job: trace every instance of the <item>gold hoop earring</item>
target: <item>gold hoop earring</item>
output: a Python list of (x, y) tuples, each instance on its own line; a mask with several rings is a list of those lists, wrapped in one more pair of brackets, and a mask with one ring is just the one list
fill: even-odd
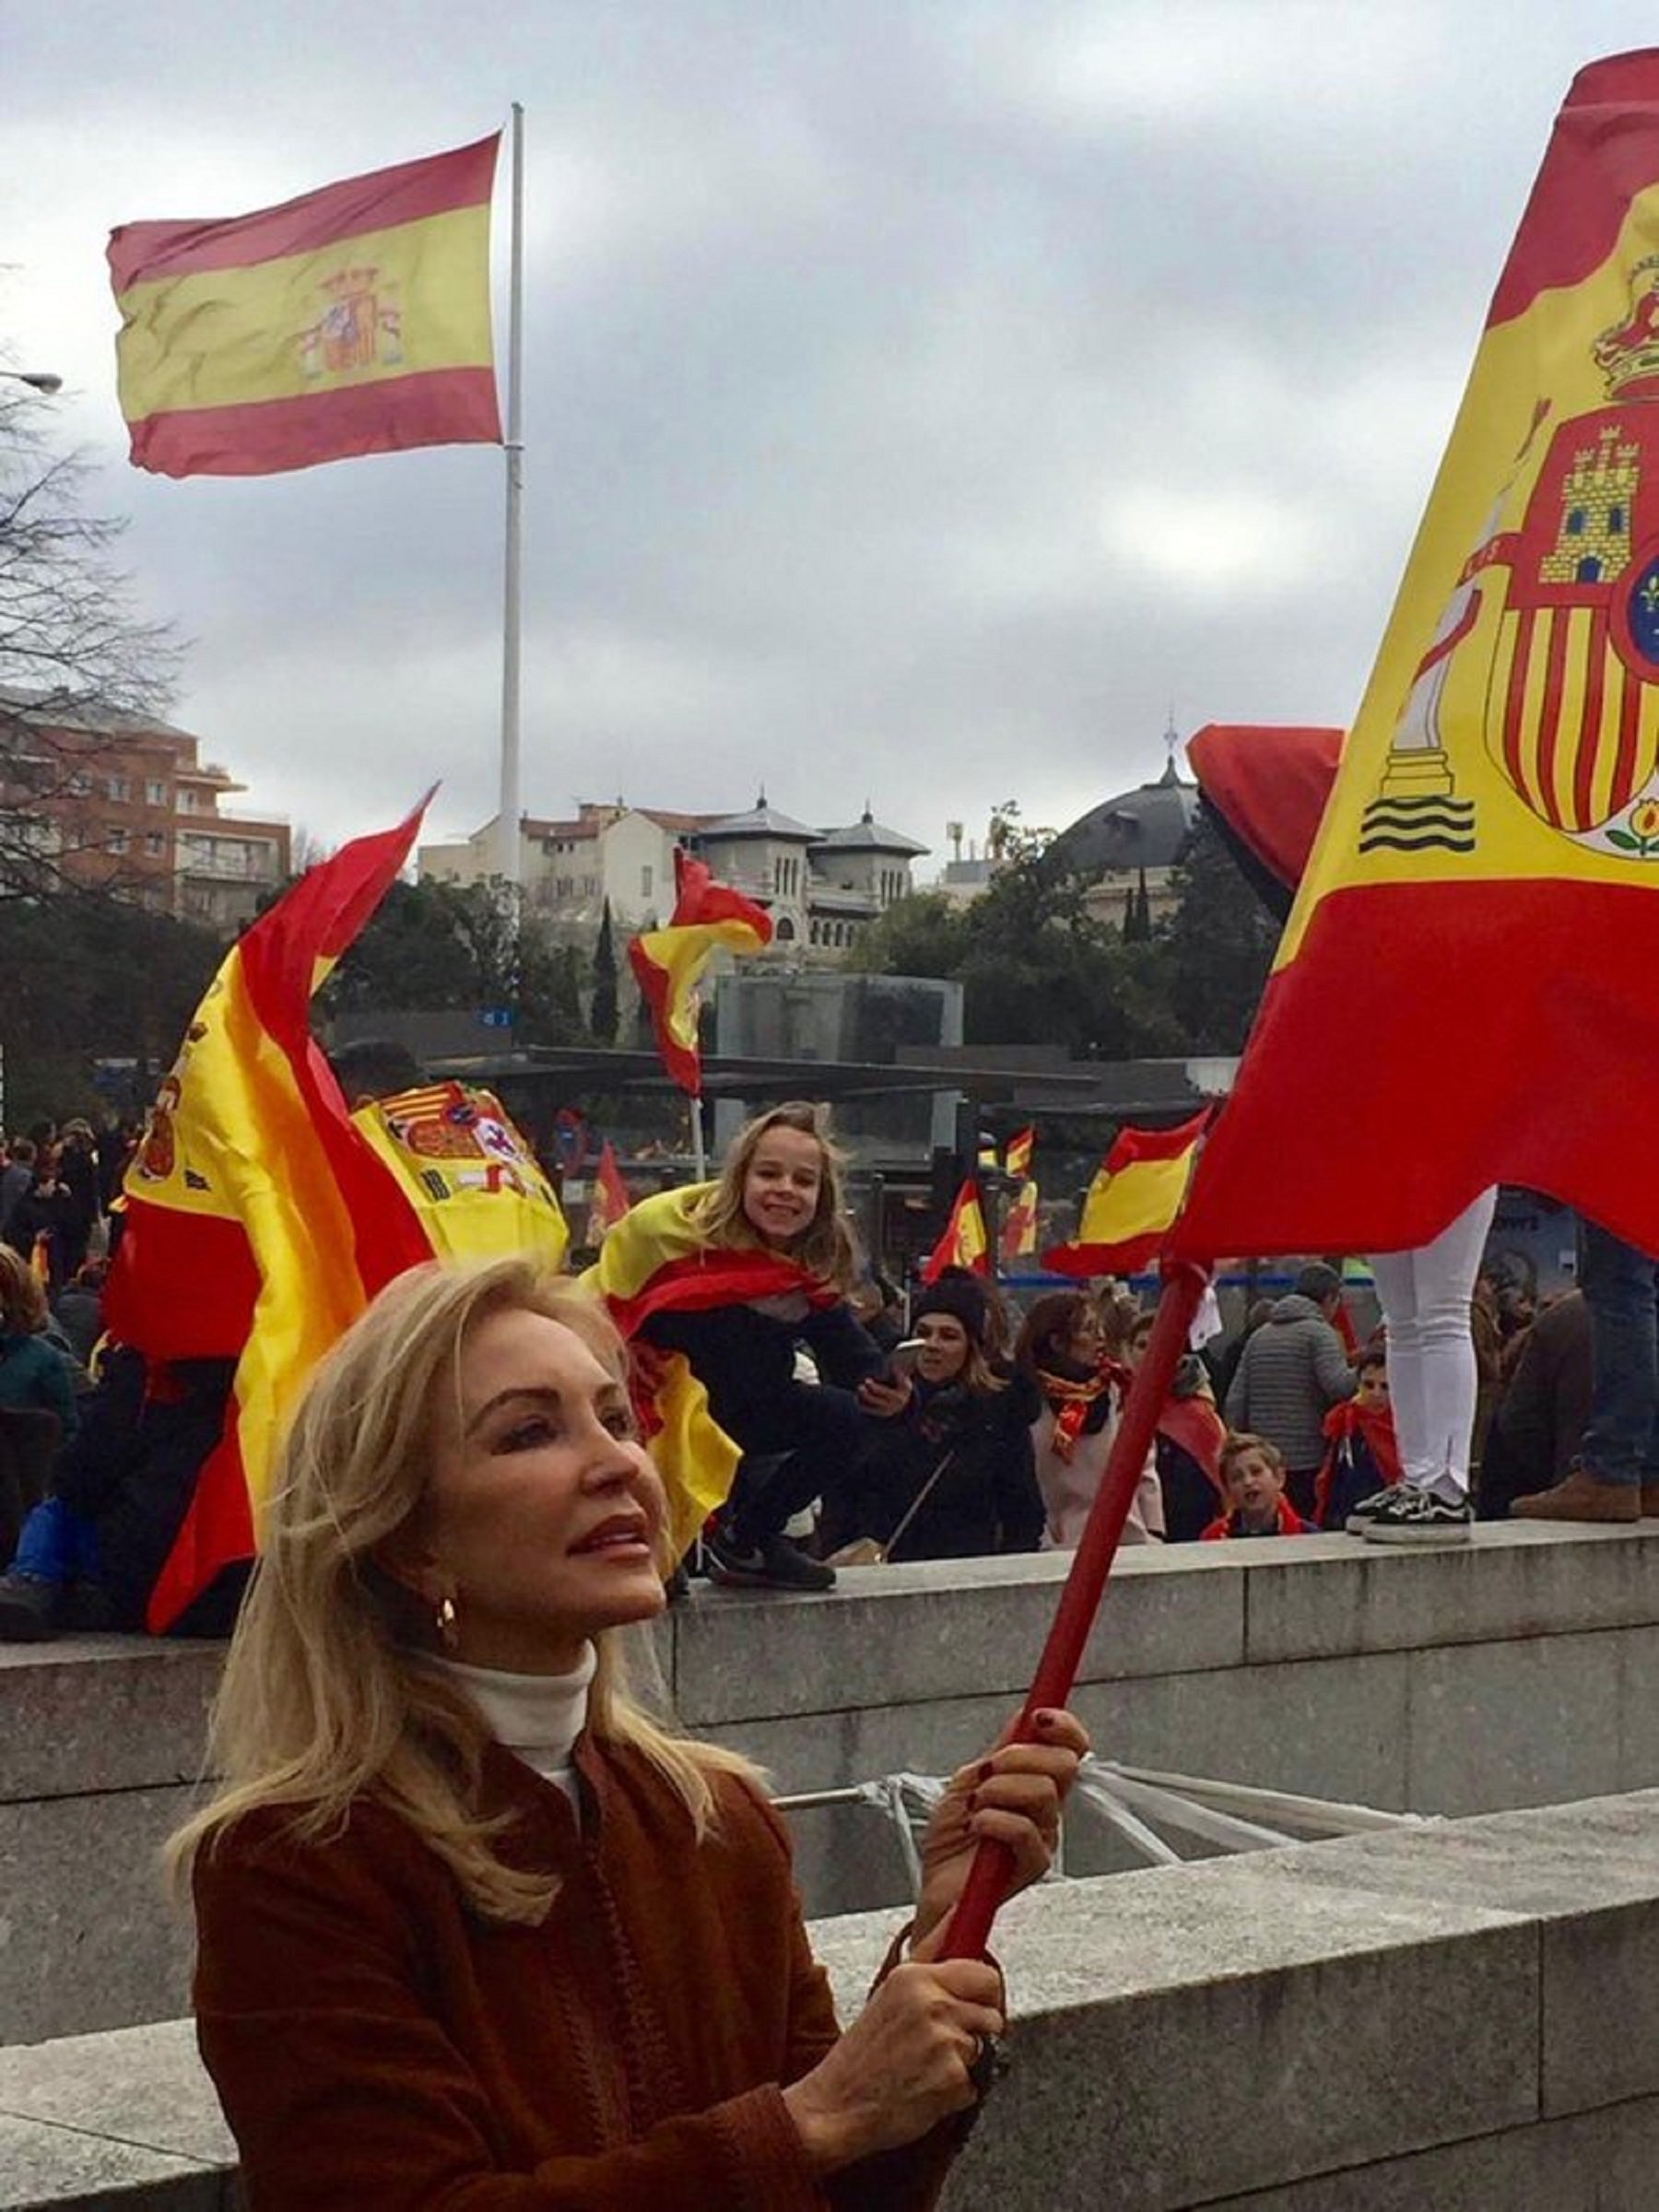
[(436, 1627), (439, 1638), (445, 1649), (453, 1653), (458, 1648), (459, 1640), (457, 1609), (453, 1595), (446, 1594), (438, 1605), (435, 1617)]

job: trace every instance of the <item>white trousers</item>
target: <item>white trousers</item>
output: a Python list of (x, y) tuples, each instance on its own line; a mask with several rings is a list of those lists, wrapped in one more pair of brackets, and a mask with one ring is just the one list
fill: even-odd
[(1430, 1243), (1411, 1252), (1371, 1255), (1371, 1265), (1387, 1328), (1390, 1397), (1405, 1480), (1456, 1503), (1466, 1498), (1478, 1376), (1470, 1324), (1470, 1303), (1495, 1206), (1497, 1191), (1489, 1188)]

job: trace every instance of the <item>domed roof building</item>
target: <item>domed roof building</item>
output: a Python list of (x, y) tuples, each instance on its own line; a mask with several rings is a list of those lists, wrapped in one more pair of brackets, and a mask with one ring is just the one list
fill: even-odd
[(1144, 883), (1150, 919), (1156, 920), (1175, 903), (1169, 878), (1198, 816), (1198, 787), (1180, 778), (1172, 747), (1170, 759), (1159, 778), (1100, 802), (1059, 834), (1048, 848), (1047, 856), (1054, 865), (1093, 878), (1087, 900), (1090, 910), (1100, 919), (1122, 925), (1131, 896), (1137, 896)]

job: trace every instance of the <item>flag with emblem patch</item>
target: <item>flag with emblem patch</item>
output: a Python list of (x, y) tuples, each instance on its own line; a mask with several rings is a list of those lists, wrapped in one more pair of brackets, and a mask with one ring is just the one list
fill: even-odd
[(1571, 85), (1491, 303), (1462, 404), (1230, 1100), (1206, 1144), (1170, 1248), (1182, 1256), (1411, 1248), (1430, 1241), (1488, 1184), (1511, 1181), (1565, 1200), (1645, 1249), (1659, 1253), (1659, 1187), (1645, 1167), (1659, 1046), (1659, 50), (1593, 63)]
[(500, 134), (462, 148), (348, 179), (256, 213), (227, 219), (138, 221), (112, 231), (107, 257), (123, 325), (117, 339), (118, 390), (135, 466), (175, 477), (279, 473), (354, 455), (436, 444), (500, 441), (488, 286), (490, 206)]

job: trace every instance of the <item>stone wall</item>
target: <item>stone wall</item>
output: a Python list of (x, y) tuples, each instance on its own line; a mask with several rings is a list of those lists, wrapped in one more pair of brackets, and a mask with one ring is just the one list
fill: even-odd
[[(1388, 1808), (1460, 1815), (1659, 1785), (1659, 1523), (1579, 1532), (1510, 1524), (1479, 1529), (1469, 1547), (1390, 1551), (1340, 1536), (1124, 1553), (1085, 1659), (1077, 1700), (1104, 1756), (1137, 1765), (1232, 1779)], [(185, 2005), (189, 1932), (160, 1902), (155, 1853), (189, 1803), (218, 1649), (111, 1639), (0, 1651), (0, 2041), (16, 2042), (171, 2017)], [(853, 1571), (821, 1598), (699, 1592), (664, 1624), (655, 1643), (684, 1722), (760, 1759), (781, 1793), (844, 1785), (905, 1768), (940, 1773), (983, 1748), (1029, 1682), (1065, 1562), (1031, 1558)], [(794, 1822), (809, 1909), (820, 1915), (897, 1902), (905, 1880), (897, 1843), (869, 1808), (799, 1814)], [(1074, 1867), (1113, 1863), (1080, 1841)]]
[[(947, 2189), (947, 2212), (1652, 2212), (1659, 2167), (1659, 1790), (1040, 1889), (1015, 1902), (997, 1927), (1012, 2002), (1011, 2065)], [(159, 2212), (229, 2212), (232, 2150), (183, 2021), (0, 2053), (0, 2212), (98, 2206)], [(846, 2013), (856, 2007), (892, 1932), (888, 1914), (821, 1922), (813, 1932)]]

